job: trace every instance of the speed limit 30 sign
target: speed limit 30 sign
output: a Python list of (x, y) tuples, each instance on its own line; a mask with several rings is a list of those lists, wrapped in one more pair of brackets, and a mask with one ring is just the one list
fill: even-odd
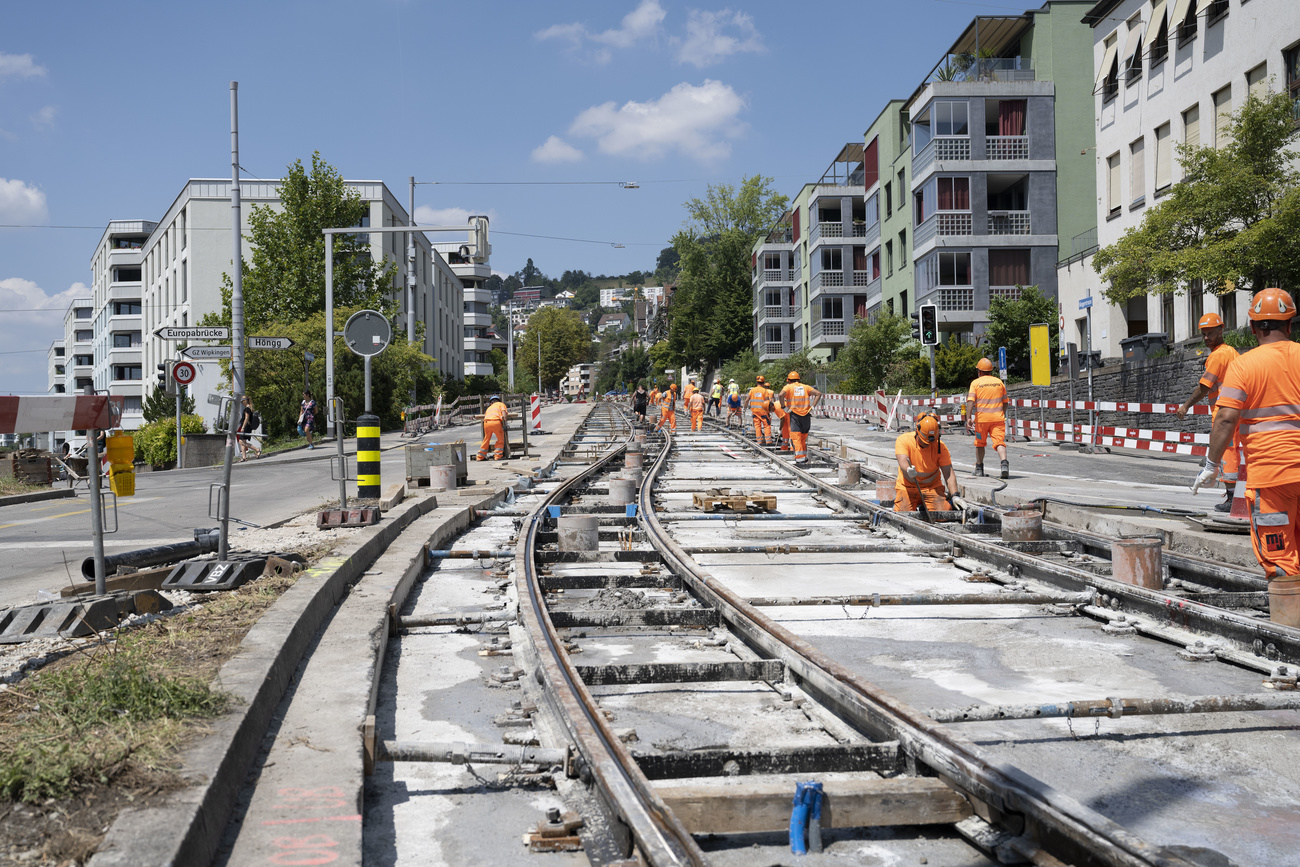
[(179, 384), (183, 386), (189, 385), (195, 380), (196, 374), (196, 368), (191, 362), (179, 361), (174, 364), (172, 368), (172, 378)]

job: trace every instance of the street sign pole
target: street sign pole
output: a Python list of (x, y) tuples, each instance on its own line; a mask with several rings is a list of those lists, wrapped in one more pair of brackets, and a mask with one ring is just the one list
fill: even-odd
[(228, 423), (224, 463), (218, 508), (219, 520), (218, 561), (225, 561), (228, 555), (231, 482), (237, 421), (244, 387), (243, 354), (244, 343), (243, 326), (241, 208), (239, 167), (237, 82), (231, 81), (230, 86), (231, 126), (231, 182), (230, 195), (233, 237), (231, 314), (232, 328), (231, 405)]

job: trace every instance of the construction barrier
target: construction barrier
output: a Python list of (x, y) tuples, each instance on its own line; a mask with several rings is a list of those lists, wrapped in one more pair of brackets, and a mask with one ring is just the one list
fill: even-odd
[(536, 432), (541, 432), (541, 399), (539, 395), (535, 393), (531, 396), (530, 408), (531, 412), (531, 431)]
[(124, 397), (99, 395), (66, 395), (0, 396), (0, 433), (29, 433), (64, 430), (109, 429), (116, 427), (121, 416)]

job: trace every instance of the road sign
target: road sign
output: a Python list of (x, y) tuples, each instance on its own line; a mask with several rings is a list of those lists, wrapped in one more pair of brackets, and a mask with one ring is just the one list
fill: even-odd
[(174, 364), (171, 372), (174, 379), (179, 385), (186, 386), (192, 383), (196, 376), (196, 369), (193, 364), (185, 361), (181, 361)]
[(195, 327), (161, 327), (154, 332), (155, 336), (165, 340), (230, 340), (230, 328), (223, 326), (206, 327), (197, 326)]
[(208, 360), (231, 359), (233, 355), (232, 348), (228, 346), (190, 346), (180, 351), (182, 355), (191, 360)]
[(1049, 349), (1050, 344), (1049, 327), (1047, 323), (1037, 323), (1029, 325), (1029, 330), (1031, 357), (1031, 380), (1034, 385), (1047, 386), (1051, 384), (1051, 379)]
[(216, 406), (220, 406), (223, 400), (223, 396), (218, 394), (209, 394), (207, 397), (207, 403)]
[(1079, 309), (1084, 310), (1092, 307), (1093, 301), (1092, 296), (1087, 296), (1079, 299)]
[(292, 339), (285, 337), (247, 337), (247, 345), (249, 349), (262, 350), (286, 350), (295, 345)]
[(1008, 377), (1007, 370), (1007, 364), (1006, 347), (999, 347), (998, 354), (998, 366), (1000, 377), (1003, 381), (1006, 381)]
[(376, 355), (383, 351), (392, 339), (392, 328), (387, 318), (381, 312), (370, 310), (362, 310), (353, 314), (346, 323), (344, 329), (345, 343), (351, 351), (363, 357)]

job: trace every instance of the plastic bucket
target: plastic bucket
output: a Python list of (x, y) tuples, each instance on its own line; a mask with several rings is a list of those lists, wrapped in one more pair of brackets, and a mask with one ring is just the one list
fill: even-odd
[(106, 461), (116, 470), (120, 469), (129, 470), (134, 466), (134, 450), (133, 437), (126, 433), (117, 433), (106, 438)]
[(1130, 539), (1120, 539), (1112, 542), (1112, 577), (1116, 580), (1130, 585), (1157, 590), (1163, 589), (1162, 562), (1162, 552), (1163, 542), (1160, 538), (1143, 537)]
[(1021, 511), (1009, 511), (1002, 516), (1001, 523), (1001, 537), (1004, 542), (1021, 542), (1038, 541), (1042, 539), (1042, 513), (1036, 510), (1025, 510)]

